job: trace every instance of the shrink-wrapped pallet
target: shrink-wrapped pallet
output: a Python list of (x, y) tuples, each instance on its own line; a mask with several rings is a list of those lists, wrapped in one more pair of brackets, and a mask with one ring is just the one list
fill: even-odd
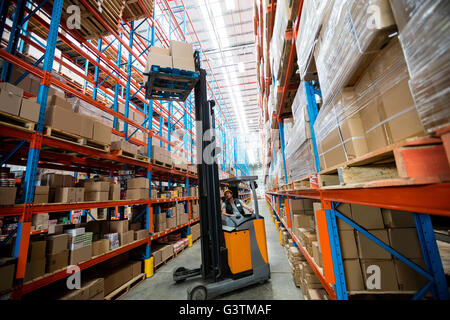
[(272, 38), (270, 44), (270, 58), (272, 69), (273, 74), (277, 79), (281, 64), (281, 59), (283, 55), (283, 49), (285, 41), (285, 35), (289, 22), (290, 14), (288, 0), (278, 0), (277, 4), (274, 22), (273, 33)]
[(335, 0), (329, 17), (323, 25), (314, 54), (316, 65), (324, 102), (329, 103), (339, 92), (344, 86), (354, 85), (364, 70), (369, 66), (375, 55), (390, 39), (390, 37), (396, 30), (395, 24), (388, 0)]
[(450, 95), (450, 2), (446, 0), (393, 0), (393, 7), (396, 20), (401, 25), (399, 38), (402, 45), (411, 78), (410, 85), (419, 116), (425, 129), (430, 132), (449, 124), (450, 120), (450, 109), (449, 105)]
[(306, 176), (315, 172), (315, 168), (314, 153), (311, 138), (311, 134), (307, 112), (307, 105), (303, 82), (299, 87), (293, 102), (292, 109), (294, 116), (294, 124), (286, 141), (286, 161), (292, 181), (300, 180)]
[(380, 149), (405, 139), (423, 135), (424, 131), (408, 86), (409, 76), (403, 54), (398, 40), (394, 39), (377, 57), (355, 86), (343, 89), (334, 99), (320, 110), (314, 126), (320, 161), (321, 169), (328, 168)]

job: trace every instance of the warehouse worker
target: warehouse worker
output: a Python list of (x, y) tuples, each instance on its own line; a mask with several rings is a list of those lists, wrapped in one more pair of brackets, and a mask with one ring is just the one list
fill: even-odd
[(222, 210), (223, 220), (224, 224), (229, 225), (233, 224), (229, 222), (227, 218), (228, 217), (232, 217), (239, 214), (244, 216), (244, 208), (251, 212), (252, 213), (254, 213), (254, 209), (251, 208), (245, 205), (241, 200), (233, 198), (233, 194), (231, 190), (228, 189), (224, 191), (225, 199), (222, 204)]

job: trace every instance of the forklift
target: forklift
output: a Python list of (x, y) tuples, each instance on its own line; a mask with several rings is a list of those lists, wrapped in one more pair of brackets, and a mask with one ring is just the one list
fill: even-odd
[[(188, 300), (201, 300), (212, 299), (219, 296), (254, 284), (263, 283), (270, 279), (270, 267), (268, 259), (266, 236), (264, 218), (260, 216), (256, 194), (257, 176), (239, 177), (219, 181), (218, 166), (216, 161), (204, 161), (204, 150), (212, 150), (212, 157), (216, 156), (214, 101), (207, 101), (206, 76), (206, 71), (200, 67), (200, 58), (199, 51), (194, 52), (194, 60), (198, 78), (193, 85), (195, 89), (195, 118), (197, 122), (196, 135), (200, 219), (201, 241), (201, 264), (199, 268), (189, 269), (182, 267), (177, 268), (173, 274), (173, 279), (177, 284), (191, 278), (201, 278), (188, 289), (187, 296)], [(232, 226), (222, 224), (220, 190), (220, 184), (227, 184), (237, 198), (240, 182), (247, 182), (250, 187), (255, 209), (253, 213), (239, 214), (229, 218), (232, 222)], [(146, 97), (153, 98), (151, 81), (146, 81)], [(186, 99), (187, 95), (185, 93), (182, 98)], [(152, 79), (151, 73), (146, 75)], [(161, 93), (157, 96), (161, 98)]]

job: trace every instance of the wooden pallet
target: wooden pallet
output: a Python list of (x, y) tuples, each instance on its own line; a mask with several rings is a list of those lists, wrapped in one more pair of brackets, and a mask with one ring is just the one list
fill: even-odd
[(110, 152), (110, 146), (101, 143), (93, 140), (89, 139), (58, 129), (53, 128), (48, 126), (44, 128), (44, 135), (58, 140), (67, 142), (79, 145), (88, 147), (104, 152)]
[(450, 181), (450, 166), (441, 139), (428, 137), (409, 139), (403, 142), (394, 144), (363, 156), (325, 170), (317, 174), (317, 182), (319, 187), (324, 188), (361, 188), (405, 185), (439, 183)]
[(172, 169), (173, 168), (173, 164), (169, 164), (158, 160), (157, 159), (153, 159), (152, 162), (152, 164), (168, 168)]
[[(61, 17), (61, 22), (65, 24), (70, 17), (72, 13), (67, 10), (70, 5), (77, 5), (80, 9), (81, 17), (80, 25), (80, 29), (76, 30), (85, 38), (88, 40), (101, 38), (110, 34), (110, 31), (102, 25), (92, 13), (78, 0), (65, 0), (63, 6)], [(122, 14), (125, 4), (125, 0), (110, 0), (101, 2), (101, 13), (99, 9), (99, 2), (95, 0), (86, 0), (102, 17), (110, 28), (111, 28), (117, 33), (119, 28), (119, 21), (121, 20)], [(53, 0), (49, 0), (49, 6), (53, 6)]]
[(132, 279), (121, 286), (106, 296), (105, 295), (104, 300), (117, 300), (119, 299), (126, 294), (133, 288), (137, 286), (145, 280), (146, 278), (144, 273), (143, 273), (138, 276)]
[(308, 176), (298, 180), (294, 181), (293, 184), (293, 190), (300, 190), (311, 189), (310, 177)]
[(112, 150), (111, 152), (116, 155), (122, 157), (134, 160), (142, 161), (143, 162), (150, 163), (150, 159), (149, 157), (138, 154), (131, 153), (120, 149), (118, 150)]
[(154, 0), (142, 0), (142, 3), (145, 8), (146, 12), (144, 10), (141, 6), (139, 2), (136, 0), (126, 0), (125, 5), (123, 12), (122, 17), (124, 21), (132, 21), (141, 19), (148, 16), (146, 14), (147, 12), (151, 18), (153, 13), (154, 7)]
[(3, 112), (0, 111), (0, 122), (1, 124), (6, 126), (11, 127), (22, 129), (30, 131), (34, 131), (36, 123), (30, 120), (25, 119), (18, 116), (17, 116)]
[(175, 166), (174, 167), (175, 169), (179, 171), (187, 173), (189, 171), (187, 169)]
[(158, 264), (154, 266), (154, 271), (158, 270), (159, 269), (163, 266), (165, 265), (174, 259), (175, 256), (173, 254), (172, 256), (167, 259), (168, 260), (163, 261)]

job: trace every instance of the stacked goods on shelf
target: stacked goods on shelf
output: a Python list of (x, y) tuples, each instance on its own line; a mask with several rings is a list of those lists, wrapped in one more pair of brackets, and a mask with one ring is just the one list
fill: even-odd
[(160, 243), (152, 245), (152, 255), (154, 258), (154, 266), (156, 267), (160, 265), (162, 263), (166, 261), (170, 258), (173, 257), (174, 252), (173, 245), (171, 244), (158, 244)]
[(183, 203), (178, 203), (175, 207), (177, 219), (177, 226), (185, 224), (188, 222), (188, 213), (186, 213), (185, 208), (185, 204)]
[[(353, 85), (377, 53), (390, 40), (390, 36), (397, 30), (388, 0), (364, 1), (334, 0), (329, 17), (324, 20), (323, 26), (316, 45), (314, 55), (323, 98), (325, 104), (330, 103), (342, 88)], [(377, 19), (373, 19), (372, 12), (377, 12)]]
[(6, 167), (7, 168), (3, 167), (4, 168), (0, 168), (0, 205), (4, 206), (13, 205), (15, 204), (17, 189), (15, 186), (15, 182), (14, 175), (10, 173), (10, 169)]
[(62, 269), (68, 266), (69, 256), (69, 251), (68, 246), (69, 240), (74, 238), (68, 236), (70, 235), (66, 233), (64, 234), (60, 234), (49, 236), (47, 237), (46, 252), (47, 250), (46, 263), (46, 273), (51, 273), (58, 270)]
[(105, 145), (111, 145), (111, 130), (113, 123), (113, 116), (86, 102), (78, 98), (71, 98), (67, 100), (71, 105), (70, 112), (73, 108), (74, 113), (79, 117), (81, 123), (80, 125), (80, 133), (74, 133), (83, 137)]
[(200, 214), (199, 209), (200, 211), (199, 206), (198, 200), (193, 200), (191, 203), (191, 218), (194, 219), (200, 218), (199, 217)]
[(56, 297), (56, 299), (61, 300), (104, 300), (104, 278), (96, 278), (98, 279), (91, 280), (81, 284), (81, 288), (68, 291), (63, 293)]
[(84, 200), (87, 201), (108, 201), (109, 199), (111, 182), (107, 181), (96, 181), (92, 179), (85, 179), (87, 180), (82, 180), (84, 187), (85, 192), (84, 196)]
[(39, 277), (43, 276), (45, 274), (46, 266), (46, 240), (37, 240), (35, 241), (30, 241), (28, 252), (28, 256), (25, 273), (24, 282), (27, 282)]
[(149, 197), (149, 179), (143, 177), (139, 177), (137, 178), (133, 178), (128, 180), (127, 184), (126, 197), (127, 200), (141, 200), (148, 199)]
[(80, 227), (82, 228), (70, 229), (63, 231), (69, 235), (68, 241), (69, 257), (69, 265), (76, 265), (80, 263), (91, 259), (92, 255), (92, 246), (93, 232), (86, 232), (84, 227)]
[(187, 238), (181, 238), (181, 233), (177, 233), (175, 234), (169, 234), (168, 236), (169, 244), (173, 245), (173, 249), (175, 254), (178, 253), (189, 245), (189, 239)]
[(317, 80), (317, 75), (315, 75), (316, 68), (313, 54), (317, 38), (323, 22), (325, 18), (328, 15), (334, 1), (305, 0), (303, 4), (299, 28), (296, 41), (297, 62), (301, 79), (305, 81)]
[(35, 204), (44, 203), (49, 203), (49, 197), (50, 187), (48, 186), (36, 186), (35, 189), (34, 198), (34, 202)]
[[(63, 8), (61, 14), (61, 23), (65, 22), (68, 23), (72, 19), (72, 11), (70, 6), (77, 5), (83, 18), (83, 20), (77, 30), (81, 36), (88, 40), (94, 39), (98, 39), (111, 34), (111, 32), (102, 24), (98, 20), (92, 12), (90, 11), (78, 1), (72, 0), (64, 1)], [(125, 5), (125, 0), (114, 0), (102, 2), (100, 4), (94, 0), (87, 0), (87, 2), (96, 14), (101, 16), (104, 20), (108, 27), (118, 34), (119, 30), (119, 25)], [(53, 6), (53, 1), (50, 0), (48, 5)]]
[(172, 167), (172, 161), (171, 152), (168, 150), (160, 147), (156, 145), (152, 145), (152, 159), (154, 164), (162, 165), (166, 165), (167, 166)]
[(301, 285), (302, 280), (301, 275), (301, 263), (302, 261), (306, 261), (305, 259), (297, 247), (293, 246), (289, 248), (288, 253), (288, 259), (293, 277), (294, 282), (297, 287), (300, 287)]
[(137, 154), (138, 152), (138, 146), (125, 140), (121, 137), (119, 137), (113, 134), (111, 138), (111, 151), (121, 150), (123, 152), (133, 154)]
[[(427, 279), (419, 274), (385, 250), (354, 229), (337, 217), (337, 225), (345, 276), (346, 285), (349, 292), (356, 291), (417, 291), (425, 285)], [(425, 266), (413, 214), (406, 212), (352, 204), (342, 204), (336, 209), (341, 213), (365, 229), (374, 236), (400, 253), (425, 270)], [(321, 248), (317, 243), (313, 243), (313, 256), (316, 264), (321, 265)], [(379, 286), (372, 285), (372, 280), (369, 279), (374, 269), (379, 269), (382, 275)], [(321, 209), (316, 206), (316, 210)]]
[(271, 92), (272, 98), (274, 102), (274, 111), (280, 112), (282, 114), (290, 112), (290, 107), (295, 94), (295, 90), (291, 90), (287, 92), (283, 105), (281, 105), (281, 100), (282, 92), (277, 89), (283, 86), (287, 77), (289, 80), (288, 84), (294, 86), (298, 85), (299, 79), (298, 74), (292, 72), (297, 69), (296, 67), (291, 70), (291, 74), (287, 74), (287, 69), (289, 53), (291, 49), (292, 43), (291, 39), (287, 38), (287, 33), (292, 31), (293, 23), (297, 13), (298, 1), (293, 1), (283, 0), (277, 2), (274, 25), (273, 35), (270, 44), (270, 62), (272, 69), (272, 73), (275, 79)]
[(416, 1), (408, 1), (404, 0), (396, 1), (390, 0), (399, 31), (399, 37), (405, 56), (411, 78), (409, 83), (419, 116), (423, 125), (428, 133), (441, 127), (448, 125), (450, 121), (450, 109), (448, 105), (450, 94), (448, 89), (450, 61), (449, 55), (450, 41), (450, 32), (448, 26), (450, 14), (450, 3), (444, 0), (434, 1), (430, 0)]
[(37, 122), (39, 117), (39, 113), (40, 107), (36, 102), (36, 98), (30, 98), (28, 99), (23, 97), (24, 90), (9, 83), (5, 82), (0, 83), (0, 111), (4, 113), (19, 117), (33, 122)]
[[(286, 131), (285, 130), (286, 144), (285, 152), (286, 156), (286, 166), (288, 167), (290, 174), (290, 180), (294, 181), (299, 180), (315, 172), (316, 172), (314, 157), (314, 151), (312, 142), (310, 126), (307, 111), (307, 103), (305, 93), (305, 89), (302, 83), (299, 87), (292, 106), (294, 125), (290, 133), (286, 135)], [(283, 127), (286, 128), (286, 123)]]
[(192, 241), (195, 241), (200, 238), (201, 234), (200, 229), (200, 223), (195, 223), (197, 224), (191, 225), (190, 229), (191, 228)]
[[(81, 202), (85, 201), (85, 188), (81, 187), (75, 187), (75, 179), (73, 176), (53, 173), (47, 173), (41, 176), (41, 186), (35, 189), (38, 193), (37, 201), (41, 201), (47, 199), (49, 203), (70, 203)], [(44, 195), (47, 193), (47, 196)]]
[(409, 77), (402, 51), (398, 40), (394, 38), (386, 47), (382, 49), (372, 63), (362, 74), (355, 86), (342, 89), (338, 95), (321, 109), (314, 126), (318, 147), (320, 164), (322, 169), (331, 167), (408, 138), (424, 135), (424, 129), (419, 119), (415, 105), (408, 85)]
[[(125, 0), (125, 5), (122, 14), (122, 19), (125, 21), (132, 21), (141, 19), (145, 17), (152, 17), (154, 8), (154, 0), (143, 0), (139, 2), (135, 0)], [(142, 3), (143, 9), (141, 6)]]
[(166, 230), (167, 228), (167, 211), (165, 211), (161, 210), (161, 212), (153, 215), (154, 225), (154, 231), (157, 232), (162, 232)]
[(12, 258), (9, 258), (4, 257), (0, 258), (0, 294), (4, 292), (10, 291), (12, 289), (14, 280), (15, 272), (15, 265), (16, 259)]

